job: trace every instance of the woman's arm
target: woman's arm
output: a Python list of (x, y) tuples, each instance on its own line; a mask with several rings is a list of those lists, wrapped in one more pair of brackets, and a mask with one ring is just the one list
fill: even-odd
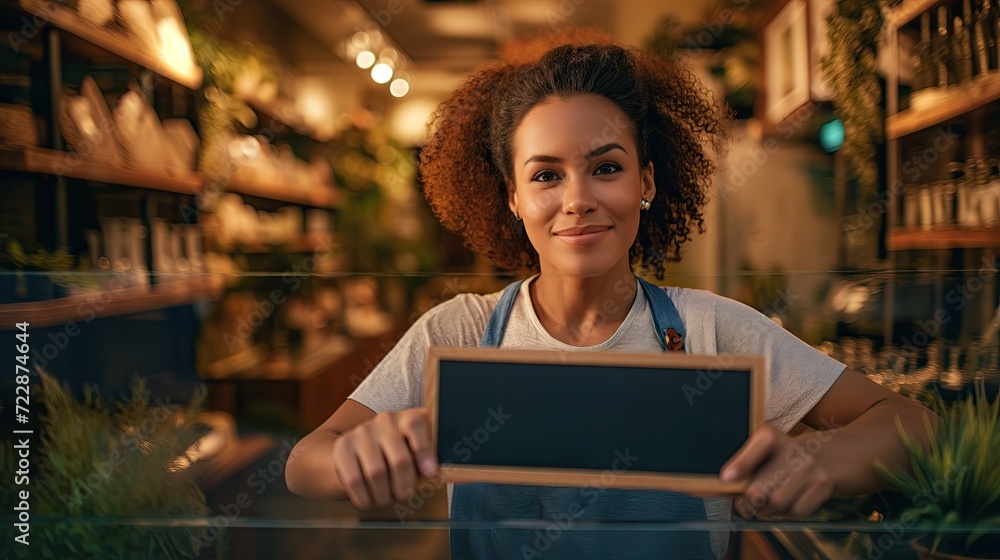
[(831, 498), (868, 493), (887, 487), (875, 467), (876, 460), (890, 468), (909, 468), (908, 454), (899, 435), (895, 419), (899, 418), (905, 430), (918, 438), (927, 447), (929, 439), (924, 422), (925, 415), (935, 424), (940, 419), (928, 409), (869, 380), (848, 367), (802, 421), (816, 430), (791, 437), (770, 427), (757, 431), (721, 470), (721, 477), (726, 480), (751, 479), (751, 487), (733, 504), (743, 516), (808, 516)]
[(358, 508), (365, 509), (375, 506), (382, 506), (411, 497), (419, 476), (432, 477), (437, 473), (437, 461), (431, 449), (429, 425), (426, 410), (417, 408), (378, 414), (349, 398), (323, 425), (298, 443), (292, 452), (286, 465), (286, 483), (290, 491), (303, 497), (319, 500), (349, 499)]
[(298, 442), (290, 454), (286, 465), (285, 476), (287, 486), (292, 493), (309, 499), (322, 500), (344, 500), (347, 496), (334, 469), (333, 454), (333, 444), (338, 438), (349, 430), (375, 417), (376, 413), (367, 407), (351, 399), (347, 399), (322, 425)]
[[(876, 459), (889, 468), (910, 468), (909, 455), (900, 438), (895, 418), (898, 416), (905, 431), (917, 437), (927, 450), (930, 436), (926, 431), (925, 416), (935, 425), (941, 420), (936, 414), (917, 402), (879, 385), (848, 367), (828, 392), (806, 416), (802, 421), (813, 429), (830, 432), (828, 441), (819, 452), (824, 462), (830, 466), (834, 480), (838, 482), (834, 492), (835, 498), (869, 493), (885, 489), (886, 484), (874, 467)], [(807, 439), (823, 434), (812, 433), (799, 436)]]

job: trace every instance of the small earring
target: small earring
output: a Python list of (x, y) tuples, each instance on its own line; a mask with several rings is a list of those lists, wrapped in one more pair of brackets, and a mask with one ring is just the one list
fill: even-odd
[(516, 221), (520, 222), (521, 220), (521, 218), (518, 212), (514, 212)]
[(644, 198), (640, 201), (640, 206), (641, 210), (647, 211), (651, 208), (651, 203), (648, 199)]

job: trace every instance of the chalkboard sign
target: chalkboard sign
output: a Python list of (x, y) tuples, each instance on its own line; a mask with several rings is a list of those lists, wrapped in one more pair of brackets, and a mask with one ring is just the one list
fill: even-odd
[(510, 484), (585, 486), (599, 477), (605, 487), (666, 490), (705, 494), (735, 494), (744, 491), (748, 481), (722, 482), (718, 475), (723, 465), (762, 423), (764, 358), (757, 356), (663, 354), (595, 353), (530, 350), (431, 347), (428, 352), (425, 390), (433, 440), (444, 479), (453, 482), (486, 482)]

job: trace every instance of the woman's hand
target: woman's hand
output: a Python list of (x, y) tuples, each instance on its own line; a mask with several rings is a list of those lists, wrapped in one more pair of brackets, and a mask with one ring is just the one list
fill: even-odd
[(747, 518), (755, 517), (762, 518), (784, 517), (803, 518), (813, 513), (834, 495), (835, 484), (825, 465), (821, 451), (823, 444), (833, 435), (816, 432), (793, 438), (769, 426), (763, 426), (743, 445), (723, 467), (720, 474), (723, 481), (750, 480), (749, 488), (733, 502), (738, 513)]
[(332, 452), (334, 468), (344, 490), (355, 507), (366, 509), (376, 506), (384, 506), (410, 497), (416, 485), (419, 473), (428, 478), (436, 474), (438, 465), (431, 446), (430, 430), (425, 409), (409, 409), (397, 413), (391, 412), (382, 413), (346, 432), (335, 441)]

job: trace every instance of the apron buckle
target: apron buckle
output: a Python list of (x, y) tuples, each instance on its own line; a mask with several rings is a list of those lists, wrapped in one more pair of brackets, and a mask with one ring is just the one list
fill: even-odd
[(682, 351), (684, 348), (684, 344), (683, 339), (675, 329), (671, 327), (664, 332), (665, 340), (667, 348), (671, 351)]

